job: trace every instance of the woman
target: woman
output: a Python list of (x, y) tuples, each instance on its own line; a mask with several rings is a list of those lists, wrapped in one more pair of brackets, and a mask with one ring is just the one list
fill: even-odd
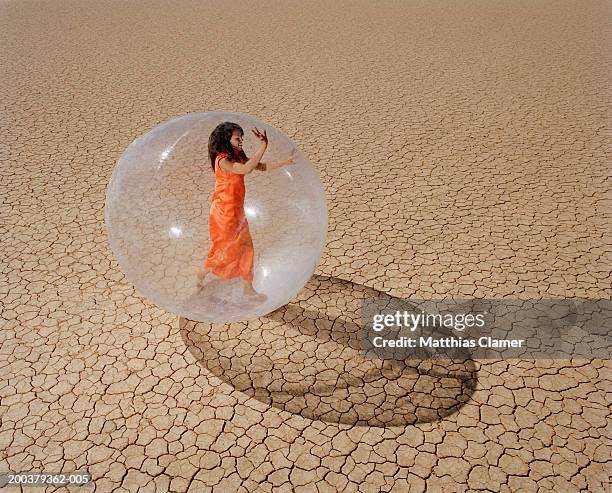
[(245, 186), (243, 177), (256, 169), (260, 171), (269, 171), (283, 166), (295, 164), (295, 149), (287, 160), (271, 163), (260, 162), (268, 146), (267, 134), (255, 128), (251, 130), (260, 142), (260, 147), (250, 159), (246, 156), (242, 148), (244, 132), (240, 126), (231, 122), (225, 122), (218, 125), (210, 135), (208, 149), (211, 165), (215, 174), (215, 187), (211, 204), (209, 225), (212, 244), (203, 267), (198, 271), (197, 278), (198, 287), (203, 287), (206, 276), (210, 273), (224, 279), (241, 278), (244, 282), (244, 296), (259, 302), (265, 301), (266, 297), (255, 290), (252, 285), (254, 252), (252, 240), (244, 211)]

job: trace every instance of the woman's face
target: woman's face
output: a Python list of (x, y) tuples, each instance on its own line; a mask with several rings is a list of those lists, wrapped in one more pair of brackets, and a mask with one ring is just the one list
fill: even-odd
[(234, 130), (232, 134), (232, 136), (230, 140), (230, 143), (235, 149), (242, 150), (243, 136), (242, 132), (239, 130)]

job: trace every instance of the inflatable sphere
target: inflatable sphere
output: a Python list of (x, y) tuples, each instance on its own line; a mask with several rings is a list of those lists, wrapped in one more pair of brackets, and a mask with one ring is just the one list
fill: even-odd
[[(174, 118), (157, 126), (131, 143), (117, 162), (107, 189), (105, 219), (110, 245), (125, 276), (148, 300), (171, 312), (192, 320), (222, 322), (249, 320), (274, 311), (295, 297), (312, 275), (325, 245), (328, 218), (324, 192), (315, 169), (291, 140), (278, 130), (253, 117), (237, 113), (210, 112), (190, 114)], [(243, 128), (243, 152), (251, 158), (262, 143), (253, 130), (267, 133), (268, 146), (261, 163), (284, 163), (293, 155), (293, 162), (274, 169), (256, 170), (244, 175), (244, 192), (238, 206), (240, 238), (238, 250), (226, 248), (223, 242), (227, 237), (227, 210), (211, 207), (219, 172), (211, 166), (208, 150), (211, 133), (222, 122), (231, 122)], [(244, 276), (232, 271), (231, 265), (251, 266), (250, 292)], [(217, 271), (205, 268), (210, 251), (215, 251), (217, 265), (231, 267)], [(236, 174), (230, 173), (229, 179), (236, 184)], [(219, 240), (219, 230), (226, 235)], [(222, 171), (225, 180), (228, 171)]]

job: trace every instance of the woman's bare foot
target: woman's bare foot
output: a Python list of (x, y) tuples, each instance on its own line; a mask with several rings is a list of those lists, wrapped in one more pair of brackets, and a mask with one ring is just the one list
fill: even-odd
[(204, 284), (204, 282), (209, 272), (204, 269), (205, 268), (201, 268), (196, 272), (197, 283), (196, 283), (198, 288), (203, 288)]
[(259, 302), (263, 302), (267, 300), (267, 296), (263, 294), (258, 292), (253, 288), (252, 283), (248, 282), (245, 282), (243, 294), (250, 301)]

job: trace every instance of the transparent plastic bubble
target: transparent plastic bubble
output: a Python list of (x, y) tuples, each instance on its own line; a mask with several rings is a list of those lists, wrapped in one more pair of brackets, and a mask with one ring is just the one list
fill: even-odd
[[(227, 322), (252, 319), (268, 313), (285, 304), (299, 292), (312, 275), (324, 248), (327, 230), (327, 207), (321, 183), (313, 167), (290, 139), (273, 127), (253, 117), (236, 113), (212, 112), (187, 114), (162, 123), (131, 143), (119, 160), (111, 177), (106, 196), (105, 219), (110, 245), (124, 274), (147, 299), (169, 311), (193, 320)], [(261, 161), (267, 163), (286, 160), (297, 149), (295, 164), (265, 171), (256, 170), (244, 176), (245, 194), (243, 207), (253, 251), (252, 286), (263, 297), (245, 294), (245, 281), (239, 277), (222, 278), (209, 271), (199, 287), (196, 274), (204, 264), (212, 244), (209, 223), (212, 195), (215, 188), (215, 176), (208, 157), (208, 142), (210, 134), (217, 125), (227, 121), (240, 125), (244, 131), (244, 151), (250, 158), (261, 144), (252, 132), (253, 127), (267, 131), (269, 145)]]

